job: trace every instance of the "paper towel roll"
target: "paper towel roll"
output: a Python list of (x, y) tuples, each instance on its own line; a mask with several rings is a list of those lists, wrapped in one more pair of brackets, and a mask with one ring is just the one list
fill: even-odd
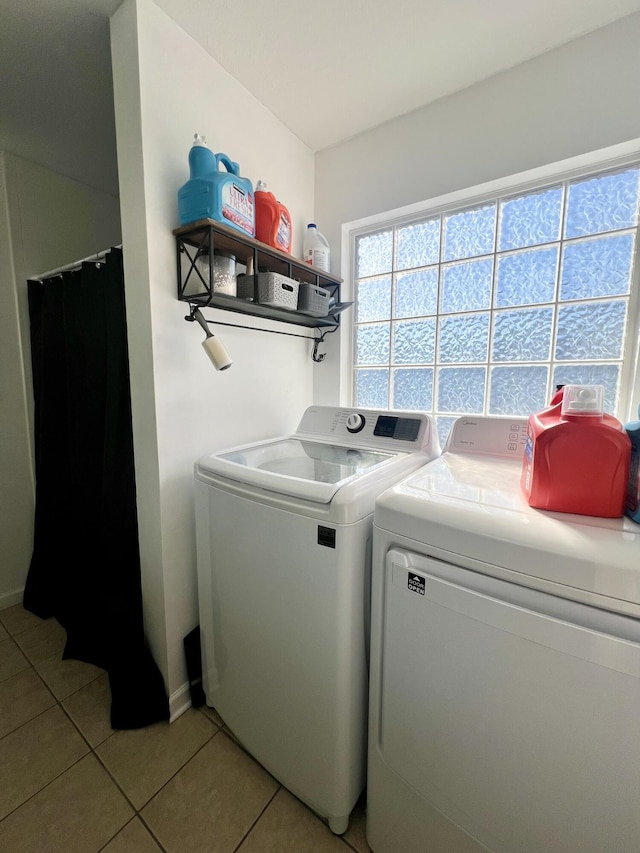
[(225, 348), (218, 337), (214, 336), (210, 336), (202, 342), (203, 348), (216, 369), (219, 371), (224, 370), (231, 366), (232, 362)]

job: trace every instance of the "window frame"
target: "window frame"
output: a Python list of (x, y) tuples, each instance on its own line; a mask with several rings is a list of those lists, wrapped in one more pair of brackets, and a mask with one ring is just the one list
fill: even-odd
[[(445, 215), (450, 212), (480, 206), (485, 203), (543, 189), (554, 184), (583, 178), (603, 172), (640, 164), (640, 138), (628, 142), (464, 189), (438, 196), (411, 205), (380, 213), (344, 224), (342, 228), (342, 269), (346, 271), (344, 288), (354, 298), (356, 274), (356, 240), (361, 236), (421, 222), (432, 217)], [(630, 294), (628, 298), (628, 312), (624, 352), (621, 367), (617, 417), (624, 422), (637, 419), (640, 394), (640, 234), (639, 230)], [(355, 311), (342, 326), (341, 343), (341, 399), (346, 400), (348, 405), (354, 405), (354, 341)]]

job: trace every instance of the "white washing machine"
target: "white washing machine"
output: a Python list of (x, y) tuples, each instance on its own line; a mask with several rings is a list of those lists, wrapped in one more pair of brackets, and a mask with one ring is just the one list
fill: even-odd
[(530, 509), (519, 487), (526, 421), (500, 418), (459, 418), (441, 456), (387, 491), (375, 504), (372, 579), (371, 669), (367, 805), (367, 838), (374, 853), (634, 853), (640, 851), (640, 527), (627, 519), (604, 519)]
[(333, 833), (343, 833), (365, 781), (372, 516), (375, 499), (381, 492), (440, 453), (436, 432), (428, 415), (313, 406), (306, 411), (295, 434), (203, 457), (195, 466), (195, 492), (200, 623), (204, 687), (208, 705), (213, 706), (240, 742), (276, 779), (328, 821)]

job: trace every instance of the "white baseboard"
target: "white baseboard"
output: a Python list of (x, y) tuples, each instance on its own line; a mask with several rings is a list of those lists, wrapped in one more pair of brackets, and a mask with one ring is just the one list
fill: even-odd
[(22, 587), (12, 591), (0, 594), (0, 610), (4, 610), (17, 604), (21, 604), (23, 600), (24, 587)]
[(190, 690), (190, 686), (187, 681), (177, 690), (173, 692), (169, 698), (169, 703), (170, 717), (169, 722), (172, 723), (192, 706)]

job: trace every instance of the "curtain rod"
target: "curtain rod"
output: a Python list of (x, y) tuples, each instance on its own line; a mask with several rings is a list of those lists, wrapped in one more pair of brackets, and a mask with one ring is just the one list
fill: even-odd
[(121, 249), (123, 244), (118, 244), (120, 245), (96, 253), (88, 257), (58, 268), (52, 270), (39, 275), (29, 277), (29, 281), (42, 281), (57, 276), (64, 272), (68, 272), (80, 267), (84, 262), (97, 262), (101, 260), (114, 248)]

